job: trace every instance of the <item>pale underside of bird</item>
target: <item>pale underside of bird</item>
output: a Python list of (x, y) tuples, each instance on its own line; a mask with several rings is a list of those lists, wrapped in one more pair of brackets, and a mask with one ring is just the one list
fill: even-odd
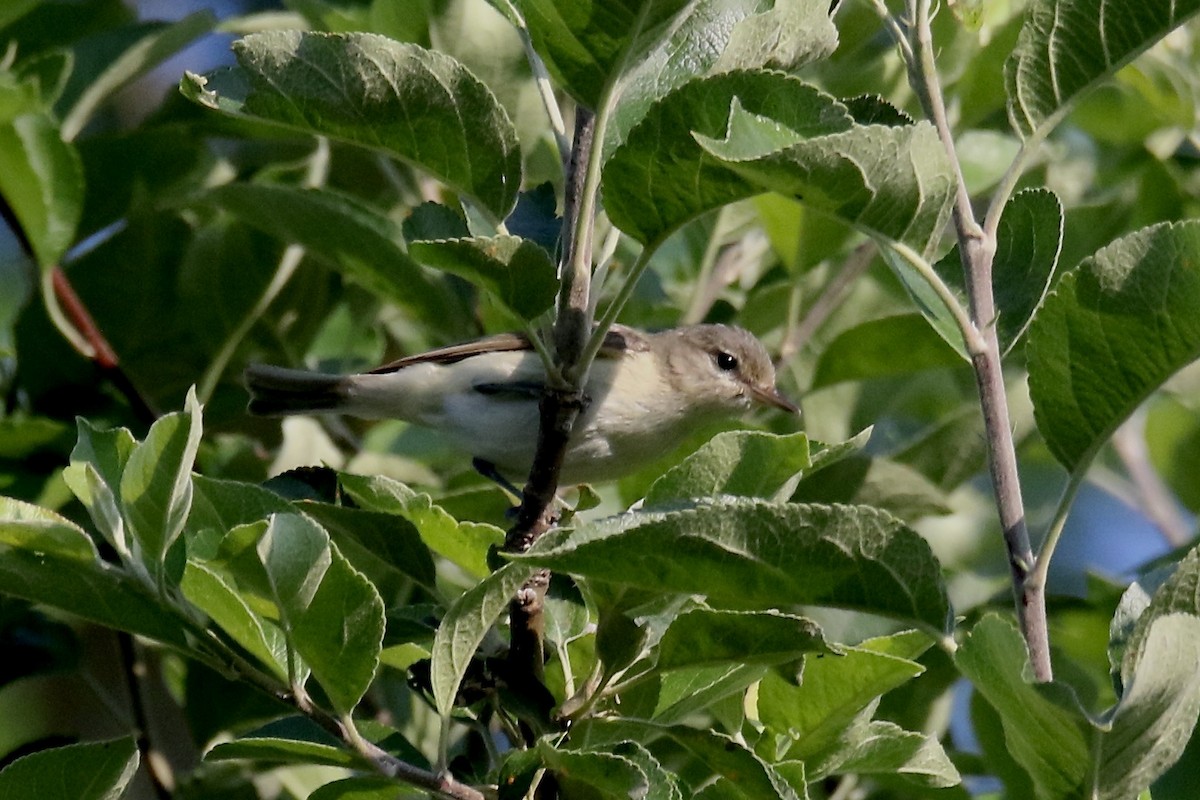
[[(670, 452), (699, 426), (745, 412), (757, 401), (796, 414), (797, 408), (776, 389), (774, 368), (760, 341), (740, 328), (718, 325), (698, 325), (651, 333), (614, 325), (590, 370), (584, 387), (585, 405), (577, 419), (559, 477), (564, 485), (616, 478)], [(522, 335), (504, 334), (403, 358), (368, 372), (349, 375), (330, 375), (257, 364), (246, 369), (246, 384), (251, 393), (250, 412), (263, 415), (335, 413), (370, 419), (400, 419), (438, 431), (457, 447), (515, 480), (527, 475), (535, 452), (539, 419), (538, 405), (546, 377), (542, 361)]]

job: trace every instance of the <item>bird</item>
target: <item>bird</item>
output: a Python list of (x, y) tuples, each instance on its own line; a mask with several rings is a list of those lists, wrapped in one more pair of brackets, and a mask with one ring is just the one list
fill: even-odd
[[(614, 324), (609, 330), (583, 385), (584, 406), (574, 425), (560, 474), (561, 485), (595, 483), (618, 478), (674, 450), (698, 426), (741, 414), (760, 404), (798, 415), (800, 409), (777, 389), (774, 365), (761, 341), (743, 328), (718, 324), (700, 324), (649, 332)], [(244, 370), (251, 414), (267, 416), (334, 413), (369, 419), (399, 419), (438, 431), (460, 450), (472, 456), (481, 473), (493, 468), (500, 476), (522, 477), (529, 472), (535, 452), (539, 421), (538, 405), (545, 382), (544, 364), (524, 334), (505, 333), (408, 356), (363, 373), (335, 375), (253, 363)]]

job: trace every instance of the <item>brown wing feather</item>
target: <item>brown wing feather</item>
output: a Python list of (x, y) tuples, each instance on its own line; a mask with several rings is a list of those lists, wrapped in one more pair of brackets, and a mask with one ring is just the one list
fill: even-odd
[[(370, 370), (370, 374), (384, 374), (396, 371), (415, 364), (425, 363), (452, 364), (480, 354), (532, 350), (531, 345), (525, 335), (520, 333), (503, 333), (472, 341), (435, 349), (430, 351), (401, 358)], [(621, 352), (632, 351), (642, 351), (648, 348), (648, 342), (640, 332), (622, 325), (614, 325), (607, 333), (600, 353), (600, 357), (611, 357)]]

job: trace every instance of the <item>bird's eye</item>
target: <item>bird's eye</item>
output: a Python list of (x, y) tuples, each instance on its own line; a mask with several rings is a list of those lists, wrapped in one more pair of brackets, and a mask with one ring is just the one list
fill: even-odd
[(738, 359), (733, 355), (727, 352), (720, 351), (715, 354), (715, 361), (719, 369), (723, 371), (733, 371), (737, 369), (738, 365)]

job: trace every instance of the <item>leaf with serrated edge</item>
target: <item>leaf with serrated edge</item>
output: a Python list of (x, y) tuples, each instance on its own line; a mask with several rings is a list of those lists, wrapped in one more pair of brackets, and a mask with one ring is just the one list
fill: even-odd
[(1086, 465), (1111, 434), (1145, 398), (1173, 374), (1200, 356), (1200, 227), (1200, 220), (1151, 226), (1122, 237), (1094, 254), (1061, 278), (1030, 326), (1027, 344), (1029, 387), (1037, 424), (1052, 453), (1070, 471)]
[(432, 652), (431, 679), (433, 693), (438, 711), (444, 718), (450, 714), (463, 676), (480, 643), (516, 592), (533, 573), (534, 569), (522, 564), (507, 564), (461, 595), (446, 613), (435, 637)]
[(907, 244), (926, 256), (932, 250), (948, 218), (955, 188), (952, 166), (933, 126), (926, 121), (907, 126), (855, 125), (849, 129), (799, 137), (782, 120), (747, 111), (737, 97), (730, 106), (728, 129), (719, 138), (700, 132), (694, 134), (700, 147), (742, 178), (758, 192), (771, 191), (798, 197), (810, 206), (837, 217), (865, 232)]
[(703, 149), (696, 139), (703, 137), (716, 140), (729, 134), (732, 104), (775, 125), (773, 129), (761, 131), (756, 141), (772, 136), (789, 143), (851, 129), (853, 121), (844, 105), (832, 97), (795, 78), (772, 72), (733, 72), (689, 82), (652, 105), (644, 119), (636, 125), (603, 167), (603, 190), (606, 210), (616, 226), (643, 243), (659, 240), (680, 225), (703, 212), (766, 191), (734, 172)]
[(917, 732), (903, 730), (897, 724), (877, 719), (868, 725), (866, 735), (856, 740), (853, 751), (837, 766), (836, 773), (901, 775), (920, 785), (941, 788), (959, 785), (961, 776), (937, 739)]
[[(564, 540), (544, 538), (519, 559), (555, 570), (635, 586), (654, 586), (661, 591), (705, 594), (720, 602), (733, 602), (744, 608), (775, 608), (793, 603), (839, 606), (904, 619), (937, 631), (947, 630), (950, 612), (938, 564), (923, 538), (886, 513), (869, 507), (780, 504), (729, 498), (678, 511), (630, 513), (582, 525)], [(638, 559), (628, 559), (628, 552), (639, 552)]]
[(336, 708), (343, 713), (350, 713), (368, 687), (378, 666), (384, 628), (384, 610), (382, 601), (370, 582), (351, 566), (331, 542), (327, 533), (313, 521), (298, 514), (276, 514), (271, 517), (266, 531), (257, 544), (257, 551), (267, 574), (288, 642), (304, 660)]
[(548, 309), (553, 303), (558, 287), (556, 268), (548, 253), (533, 241), (516, 236), (500, 236), (411, 242), (409, 251), (414, 258), (427, 265), (441, 269), (469, 280), (492, 292), (506, 307), (525, 320), (532, 320)]
[[(913, 643), (911, 633), (868, 640), (837, 655), (811, 655), (806, 657), (802, 682), (797, 687), (775, 674), (768, 675), (760, 684), (757, 696), (758, 715), (764, 725), (792, 740), (787, 757), (802, 760), (819, 753), (881, 695), (921, 674), (925, 669), (906, 655), (916, 655), (910, 647)], [(929, 637), (921, 637), (920, 641), (927, 647)]]
[(136, 772), (139, 761), (138, 747), (132, 737), (106, 741), (81, 743), (41, 750), (17, 759), (0, 771), (0, 796), (8, 800), (47, 800), (53, 798), (76, 800), (117, 800), (124, 795), (126, 787)]
[(280, 679), (287, 680), (286, 647), (282, 633), (277, 627), (253, 611), (231, 582), (214, 567), (199, 560), (189, 559), (180, 583), (180, 588), (187, 600), (206, 614), (236, 642), (270, 669)]
[(233, 45), (240, 67), (203, 76), (187, 74), (180, 86), (186, 96), (205, 106), (373, 148), (422, 167), (451, 187), (470, 195), (497, 218), (504, 218), (513, 207), (521, 182), (521, 161), (516, 132), (506, 112), (488, 88), (460, 63), (446, 55), (369, 33), (334, 34), (293, 31), (272, 31), (246, 36)]
[(720, 494), (768, 498), (773, 495), (790, 479), (810, 466), (809, 443), (806, 434), (800, 433), (781, 435), (755, 431), (728, 431), (719, 433), (656, 480), (647, 491), (644, 507), (666, 504), (677, 500), (712, 496)]
[(1035, 0), (1029, 8), (1015, 48), (1004, 66), (1004, 80), (1008, 101), (1010, 121), (1017, 132), (1027, 138), (1035, 134), (1043, 135), (1065, 115), (1079, 95), (1119, 69), (1200, 10), (1200, 0), (1172, 0), (1168, 2), (1109, 2), (1105, 0)]
[(491, 546), (500, 544), (504, 538), (504, 532), (494, 525), (467, 521), (457, 521), (441, 507), (433, 503), (429, 495), (417, 492), (400, 482), (381, 476), (363, 476), (339, 472), (339, 479), (346, 491), (363, 507), (387, 513), (399, 514), (414, 524), (428, 547), (477, 577), (488, 576), (487, 552)]
[(743, 612), (696, 608), (677, 617), (660, 640), (657, 667), (663, 671), (702, 665), (715, 665), (725, 663), (752, 663), (775, 664), (795, 660), (805, 653), (817, 652), (830, 653), (835, 652), (826, 642), (819, 626), (807, 618), (773, 611), (763, 612)]

